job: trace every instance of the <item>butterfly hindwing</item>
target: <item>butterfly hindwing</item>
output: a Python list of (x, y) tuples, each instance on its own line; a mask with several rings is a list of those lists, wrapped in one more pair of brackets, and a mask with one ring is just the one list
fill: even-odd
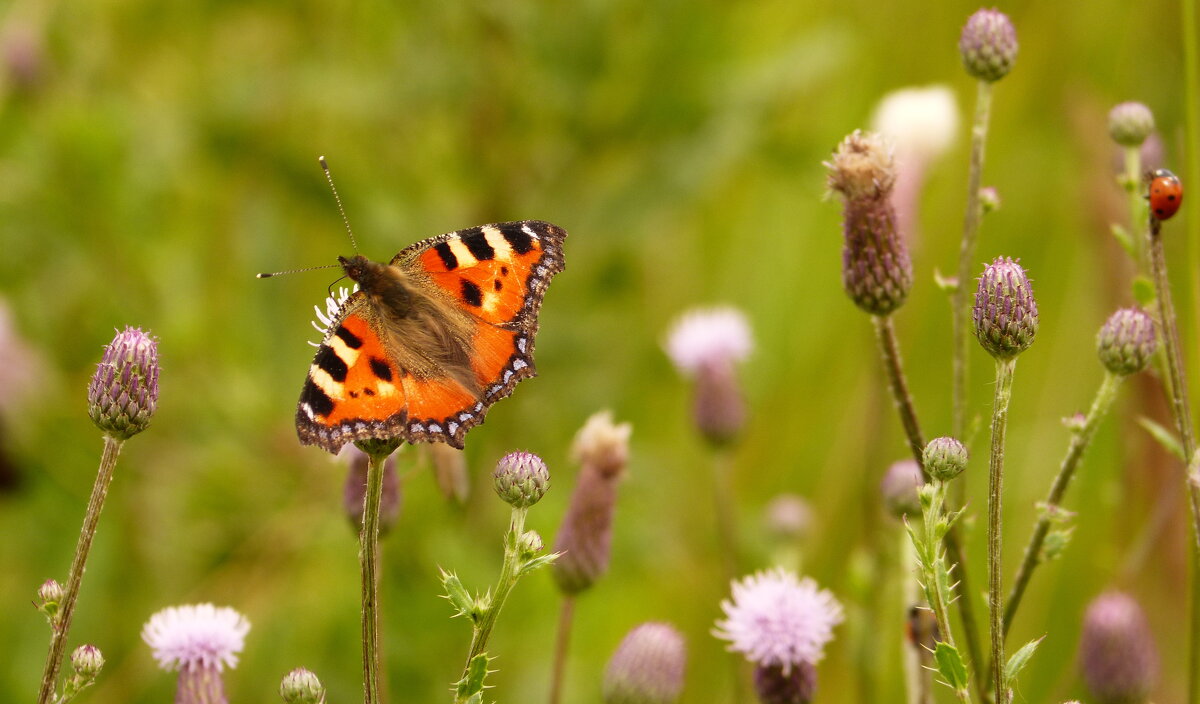
[(430, 238), (405, 248), (389, 263), (401, 271), (407, 286), (426, 287), (425, 293), (449, 304), (445, 317), (475, 321), (465, 328), (473, 331), (462, 346), (468, 353), (470, 369), (459, 375), (403, 368), (405, 339), (386, 332), (396, 330), (395, 319), (384, 320), (390, 312), (373, 304), (368, 291), (351, 294), (334, 315), (308, 374), (297, 414), (297, 426), (301, 441), (335, 453), (343, 443), (372, 438), (401, 438), (409, 442), (440, 441), (462, 449), (467, 430), (482, 422), (489, 405), (510, 394), (520, 380), (536, 375), (532, 358), (538, 311), (550, 278), (563, 268), (562, 242), (567, 233), (554, 225), (536, 220), (479, 226)]

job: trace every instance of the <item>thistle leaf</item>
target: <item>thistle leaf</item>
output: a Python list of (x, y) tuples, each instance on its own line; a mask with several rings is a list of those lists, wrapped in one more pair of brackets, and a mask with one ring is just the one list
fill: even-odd
[(1005, 666), (1004, 674), (1005, 688), (1009, 689), (1013, 688), (1017, 676), (1022, 669), (1026, 666), (1045, 636), (1043, 636), (1029, 642), (1012, 655)]
[(465, 588), (455, 573), (439, 568), (442, 584), (445, 591), (444, 597), (449, 601), (455, 610), (454, 617), (464, 616), (471, 617), (476, 608), (476, 601)]
[(481, 695), (484, 688), (484, 681), (489, 671), (488, 666), (490, 659), (485, 653), (476, 656), (469, 662), (466, 673), (455, 685), (457, 699), (461, 700), (465, 699), (472, 702), (481, 700)]
[(957, 649), (945, 642), (938, 642), (934, 652), (934, 659), (939, 673), (954, 690), (961, 690), (966, 689), (968, 684), (968, 677), (966, 668), (961, 656)]
[(1187, 458), (1184, 452), (1181, 444), (1172, 431), (1144, 416), (1138, 419), (1138, 423), (1164, 448), (1183, 461), (1187, 463)]

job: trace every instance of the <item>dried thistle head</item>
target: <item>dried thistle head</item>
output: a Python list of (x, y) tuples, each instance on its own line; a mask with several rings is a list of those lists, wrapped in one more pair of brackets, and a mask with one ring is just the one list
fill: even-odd
[(828, 163), (828, 187), (843, 198), (843, 286), (850, 298), (864, 311), (874, 315), (888, 315), (902, 305), (912, 287), (912, 265), (907, 249), (898, 231), (895, 209), (890, 196), (896, 180), (896, 169), (891, 146), (878, 134), (855, 131), (843, 140)]

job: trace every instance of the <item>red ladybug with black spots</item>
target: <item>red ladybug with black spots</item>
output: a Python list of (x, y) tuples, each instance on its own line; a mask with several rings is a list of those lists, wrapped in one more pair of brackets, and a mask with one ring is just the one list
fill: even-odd
[(1151, 172), (1148, 198), (1153, 217), (1160, 221), (1168, 219), (1177, 212), (1182, 202), (1183, 193), (1182, 184), (1176, 175), (1167, 169), (1158, 169)]

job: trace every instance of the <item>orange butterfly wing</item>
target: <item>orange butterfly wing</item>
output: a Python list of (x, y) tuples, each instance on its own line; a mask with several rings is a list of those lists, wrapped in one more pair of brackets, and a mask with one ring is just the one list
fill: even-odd
[(550, 278), (563, 268), (562, 242), (567, 233), (554, 225), (536, 220), (475, 227), (424, 240), (403, 250), (390, 262), (411, 274), (416, 282), (423, 280), (449, 294), (476, 322), (471, 344), (471, 363), (480, 391), (479, 397), (452, 378), (415, 378), (389, 357), (378, 333), (371, 305), (360, 291), (345, 301), (334, 318), (311, 366), (297, 412), (297, 428), (301, 441), (336, 453), (343, 443), (372, 438), (402, 438), (409, 442), (442, 441), (461, 449), (468, 429), (482, 422), (488, 406), (509, 394), (520, 380), (535, 375), (532, 357), (538, 312)]

